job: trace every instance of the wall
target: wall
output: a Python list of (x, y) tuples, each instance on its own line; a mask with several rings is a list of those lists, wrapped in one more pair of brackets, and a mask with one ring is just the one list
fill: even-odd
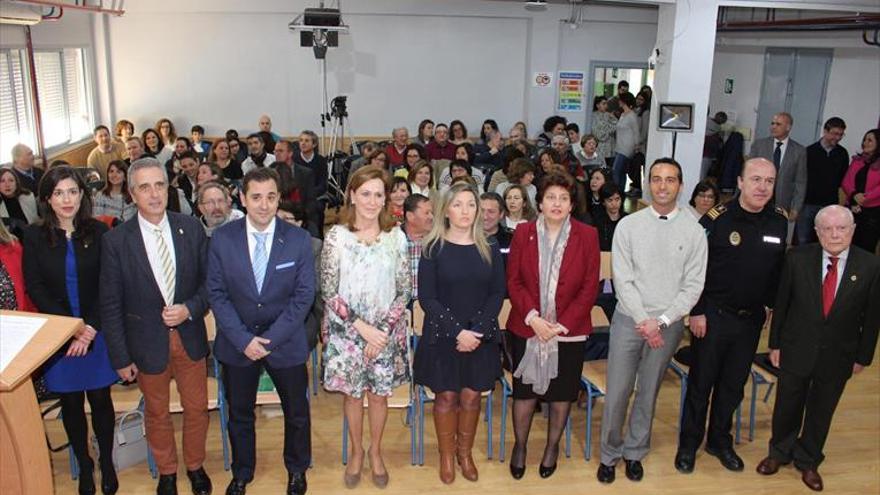
[[(877, 126), (880, 109), (880, 49), (864, 45), (860, 40), (861, 32), (837, 32), (833, 33), (811, 33), (776, 35), (765, 33), (736, 34), (720, 33), (715, 53), (710, 100), (710, 107), (713, 113), (720, 110), (736, 112), (736, 126), (748, 128), (752, 133), (752, 139), (768, 135), (769, 122), (763, 123), (756, 122), (762, 79), (763, 58), (766, 47), (799, 47), (834, 48), (834, 54), (830, 71), (823, 114), (823, 121), (833, 116), (842, 117), (847, 123), (847, 134), (841, 144), (852, 153), (858, 152), (864, 132)], [(735, 79), (733, 95), (723, 94), (724, 79), (731, 77)]]

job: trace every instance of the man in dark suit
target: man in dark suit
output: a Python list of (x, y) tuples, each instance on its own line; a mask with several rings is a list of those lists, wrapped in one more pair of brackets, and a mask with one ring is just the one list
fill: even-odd
[(782, 112), (773, 116), (770, 126), (770, 136), (753, 142), (750, 152), (750, 158), (765, 158), (774, 164), (777, 170), (777, 176), (774, 195), (775, 205), (784, 208), (789, 217), (789, 231), (787, 240), (791, 240), (798, 214), (802, 208), (806, 194), (807, 182), (807, 159), (806, 148), (789, 137), (793, 123), (793, 117), (788, 113)]
[(275, 144), (275, 154), (276, 160), (270, 167), (276, 170), (281, 180), (282, 186), (280, 191), (282, 196), (280, 200), (287, 200), (303, 205), (307, 214), (309, 231), (314, 237), (320, 238), (319, 211), (321, 207), (317, 201), (314, 182), (314, 173), (310, 168), (294, 162), (294, 145), (289, 141), (282, 139)]
[(166, 169), (155, 158), (142, 158), (134, 162), (128, 172), (128, 182), (132, 198), (138, 209), (138, 215), (105, 235), (102, 244), (101, 295), (101, 319), (112, 365), (124, 381), (132, 381), (136, 378), (145, 400), (146, 435), (160, 474), (157, 495), (176, 494), (177, 453), (169, 407), (169, 389), (171, 378), (175, 380), (183, 409), (183, 454), (193, 493), (199, 495), (210, 495), (212, 484), (203, 467), (208, 426), (206, 355), (208, 351), (204, 316), (209, 308), (204, 284), (206, 273), (207, 240), (204, 229), (194, 217), (166, 211), (169, 184)]
[(836, 407), (849, 378), (871, 363), (877, 342), (880, 320), (880, 258), (851, 245), (854, 228), (853, 216), (848, 209), (834, 205), (821, 209), (814, 220), (820, 245), (812, 244), (793, 249), (787, 254), (778, 292), (769, 340), (771, 363), (780, 368), (773, 418), (769, 454), (757, 467), (759, 474), (772, 475), (791, 460), (802, 473), (802, 480), (811, 490), (822, 491), (823, 481), (817, 470), (824, 457), (822, 452)]
[(12, 168), (19, 180), (20, 186), (36, 194), (38, 184), (44, 173), (42, 169), (35, 167), (35, 161), (33, 151), (26, 145), (19, 143), (12, 147)]
[(243, 495), (254, 474), (256, 462), (254, 416), (255, 399), (261, 371), (266, 369), (274, 384), (284, 410), (284, 462), (288, 472), (287, 494), (304, 494), (307, 488), (305, 473), (310, 464), (310, 421), (307, 394), (308, 378), (305, 364), (309, 353), (305, 321), (314, 299), (315, 271), (310, 237), (306, 231), (277, 219), (280, 180), (276, 172), (268, 168), (259, 168), (245, 174), (241, 199), (247, 211), (247, 217), (225, 225), (214, 232), (210, 246), (207, 288), (218, 331), (214, 346), (215, 355), (224, 364), (222, 379), (229, 403), (229, 431), (233, 454), (233, 477), (226, 491), (227, 495)]

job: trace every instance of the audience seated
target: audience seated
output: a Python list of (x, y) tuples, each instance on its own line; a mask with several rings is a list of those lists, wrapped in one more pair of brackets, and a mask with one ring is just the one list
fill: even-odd
[(109, 163), (116, 160), (123, 160), (125, 153), (125, 148), (120, 143), (113, 140), (107, 127), (103, 125), (99, 125), (94, 128), (93, 136), (96, 146), (89, 154), (86, 161), (87, 166), (98, 170), (102, 178), (106, 179)]
[(39, 219), (36, 199), (33, 193), (29, 190), (22, 187), (18, 174), (11, 169), (3, 167), (0, 171), (0, 218), (14, 220), (16, 224), (23, 225), (31, 224)]
[(527, 198), (527, 194), (525, 188), (517, 184), (507, 186), (504, 192), (503, 197), (506, 211), (504, 219), (504, 227), (514, 231), (517, 225), (528, 222), (533, 221), (537, 216), (535, 209)]
[(410, 184), (411, 190), (413, 194), (420, 194), (426, 197), (431, 198), (436, 190), (434, 182), (434, 173), (431, 164), (424, 160), (419, 160), (413, 167), (409, 173), (407, 179)]
[(425, 119), (420, 122), (418, 129), (418, 135), (416, 139), (416, 143), (424, 147), (428, 145), (433, 139), (434, 135), (434, 122), (429, 119)]
[(399, 127), (392, 130), (392, 143), (385, 148), (388, 163), (392, 166), (402, 166), (405, 161), (405, 154), (407, 145), (409, 141), (409, 135), (406, 127)]
[(551, 146), (553, 136), (558, 135), (566, 135), (565, 127), (567, 123), (566, 118), (555, 115), (546, 119), (543, 125), (543, 132), (537, 137), (536, 141), (538, 149), (542, 149)]
[(449, 141), (449, 129), (445, 124), (441, 123), (434, 126), (433, 140), (426, 145), (426, 152), (430, 160), (450, 160), (454, 159), (454, 152), (455, 148), (454, 144)]
[(535, 166), (528, 160), (524, 158), (516, 158), (511, 164), (507, 173), (507, 181), (501, 183), (496, 186), (494, 192), (501, 194), (506, 192), (510, 185), (516, 185), (521, 186), (527, 195), (526, 197), (533, 209), (535, 204), (536, 188), (533, 183), (535, 176)]
[[(124, 221), (133, 217), (136, 213), (136, 207), (132, 202), (127, 182), (127, 173), (128, 167), (123, 160), (114, 160), (107, 166), (107, 179), (104, 187), (94, 193), (92, 214), (96, 217), (107, 216)], [(138, 138), (129, 138), (133, 141)]]
[(719, 190), (713, 181), (707, 180), (703, 180), (695, 186), (688, 204), (687, 211), (690, 213), (698, 220), (716, 205), (719, 204), (721, 199)]
[(244, 213), (234, 208), (229, 190), (222, 183), (214, 181), (208, 181), (199, 185), (197, 192), (197, 202), (202, 224), (205, 228), (206, 235), (210, 237), (215, 229), (230, 222), (243, 217)]
[(259, 133), (254, 133), (249, 135), (247, 139), (248, 157), (243, 161), (241, 166), (243, 175), (254, 169), (260, 167), (266, 167), (272, 164), (275, 160), (275, 156), (267, 152), (265, 146), (265, 137)]
[(21, 187), (31, 192), (36, 192), (38, 184), (44, 172), (41, 168), (35, 166), (35, 161), (33, 152), (31, 148), (23, 144), (19, 143), (12, 147), (12, 169), (16, 176)]
[(161, 139), (161, 150), (155, 155), (160, 163), (164, 163), (171, 159), (174, 152), (177, 138), (177, 135), (173, 123), (167, 118), (161, 118), (156, 124), (154, 129), (158, 132)]
[(204, 141), (203, 139), (205, 132), (204, 128), (200, 125), (194, 125), (191, 129), (191, 139), (193, 151), (197, 153), (200, 162), (205, 161), (210, 153), (213, 144), (209, 141)]
[(282, 139), (280, 135), (272, 131), (272, 123), (271, 119), (268, 115), (264, 114), (260, 116), (258, 123), (260, 132), (265, 132), (270, 134), (273, 141), (276, 143)]

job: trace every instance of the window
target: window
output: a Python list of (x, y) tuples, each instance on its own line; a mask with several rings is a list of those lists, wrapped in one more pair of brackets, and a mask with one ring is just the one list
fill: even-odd
[[(39, 50), (34, 52), (34, 57), (42, 120), (44, 146), (49, 149), (75, 142), (90, 135), (93, 125), (91, 94), (86, 68), (84, 50), (80, 48), (67, 48), (55, 50)], [(29, 82), (25, 51), (21, 49), (0, 50), (0, 141), (0, 163), (11, 160), (11, 147), (20, 142), (34, 148), (36, 144), (32, 93)]]

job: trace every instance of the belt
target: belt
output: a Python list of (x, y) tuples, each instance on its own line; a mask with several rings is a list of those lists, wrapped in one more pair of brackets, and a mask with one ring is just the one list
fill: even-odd
[(759, 312), (754, 308), (735, 308), (716, 301), (711, 301), (713, 305), (717, 307), (721, 310), (727, 313), (731, 314), (740, 318), (750, 318), (756, 315)]

